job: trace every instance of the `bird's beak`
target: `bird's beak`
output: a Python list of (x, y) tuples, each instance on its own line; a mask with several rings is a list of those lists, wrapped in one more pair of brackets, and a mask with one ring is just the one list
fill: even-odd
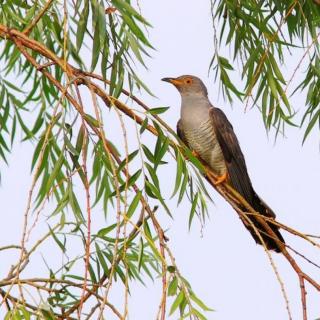
[(160, 80), (167, 82), (168, 82), (176, 86), (182, 85), (183, 83), (182, 81), (175, 78), (169, 77), (165, 78), (163, 78)]

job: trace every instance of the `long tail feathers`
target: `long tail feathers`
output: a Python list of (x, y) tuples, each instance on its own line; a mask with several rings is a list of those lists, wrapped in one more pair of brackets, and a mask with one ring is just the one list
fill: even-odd
[[(275, 240), (275, 237), (284, 244), (285, 242), (279, 230), (279, 227), (273, 223), (269, 221), (265, 220), (266, 224), (268, 225), (275, 235), (274, 237), (271, 236), (263, 225), (258, 221), (257, 217), (253, 215), (249, 218), (255, 227), (247, 221), (243, 221), (245, 225), (250, 232), (252, 236), (258, 244), (262, 245), (261, 238), (265, 245), (268, 250), (272, 250), (276, 252), (281, 252), (278, 242)], [(269, 218), (273, 219), (275, 218), (275, 214), (261, 198), (254, 192), (253, 199), (250, 204), (258, 213)], [(259, 235), (257, 234), (259, 231)]]
[[(280, 232), (278, 226), (273, 223), (269, 221), (265, 220), (266, 224), (268, 225), (275, 235), (273, 238), (269, 233), (267, 229), (258, 221), (257, 216), (251, 215), (247, 215), (247, 219), (243, 217), (241, 219), (245, 226), (248, 230), (254, 239), (260, 246), (264, 243), (267, 249), (277, 252), (281, 252), (281, 245), (279, 246), (277, 240), (276, 242), (275, 237), (279, 240), (285, 245), (285, 241)], [(273, 219), (275, 219), (276, 215), (268, 205), (257, 195), (252, 186), (248, 176), (249, 186), (247, 189), (245, 195), (241, 188), (237, 188), (237, 185), (233, 185), (236, 183), (230, 183), (246, 200), (252, 207), (258, 213), (263, 216)], [(212, 184), (211, 180), (207, 178), (208, 182)], [(245, 212), (246, 210), (245, 208), (241, 209)], [(247, 220), (250, 219), (251, 223)], [(250, 195), (247, 198), (246, 195)], [(261, 238), (264, 242), (262, 243)], [(254, 226), (253, 228), (252, 223)]]

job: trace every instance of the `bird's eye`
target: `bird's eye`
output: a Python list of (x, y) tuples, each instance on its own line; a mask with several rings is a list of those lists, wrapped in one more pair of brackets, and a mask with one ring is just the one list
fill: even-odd
[(192, 82), (192, 80), (190, 79), (186, 79), (186, 81), (184, 81), (188, 84), (191, 84)]

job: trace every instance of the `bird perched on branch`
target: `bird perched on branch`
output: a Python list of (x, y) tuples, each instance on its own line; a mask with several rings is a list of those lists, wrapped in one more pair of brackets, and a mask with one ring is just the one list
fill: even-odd
[[(200, 79), (194, 76), (188, 75), (184, 75), (177, 78), (163, 78), (162, 80), (172, 84), (179, 90), (181, 97), (181, 118), (178, 122), (177, 127), (177, 133), (181, 140), (207, 164), (219, 177), (216, 183), (228, 182), (250, 205), (256, 211), (266, 217), (274, 219), (275, 215), (274, 213), (255, 192), (248, 174), (245, 160), (238, 141), (232, 126), (221, 109), (213, 107), (208, 98), (208, 93), (206, 87)], [(257, 243), (262, 245), (260, 237), (257, 234), (256, 230), (258, 230), (268, 250), (281, 251), (276, 241), (268, 233), (267, 229), (258, 220), (256, 216), (252, 215), (248, 217), (256, 228), (246, 222), (245, 225)], [(279, 240), (284, 244), (284, 240), (277, 226), (269, 221), (267, 224)]]

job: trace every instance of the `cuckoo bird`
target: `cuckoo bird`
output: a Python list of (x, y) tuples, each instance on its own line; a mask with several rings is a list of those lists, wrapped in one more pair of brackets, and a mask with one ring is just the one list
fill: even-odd
[[(260, 214), (274, 220), (275, 214), (257, 194), (254, 190), (247, 171), (246, 163), (237, 138), (231, 125), (226, 116), (221, 109), (212, 106), (208, 98), (208, 93), (206, 87), (200, 79), (194, 76), (188, 75), (184, 75), (176, 78), (163, 78), (162, 80), (173, 84), (177, 89), (181, 96), (181, 118), (178, 122), (177, 127), (177, 133), (181, 140), (207, 164), (219, 177), (216, 184), (226, 181)], [(275, 240), (268, 233), (266, 229), (258, 220), (254, 215), (247, 216), (255, 227), (248, 223), (244, 224), (250, 232), (255, 241), (260, 244), (262, 238), (268, 250), (281, 251)], [(284, 240), (277, 226), (271, 222), (265, 221), (279, 240), (284, 244)], [(257, 229), (260, 234), (261, 238), (257, 234)], [(240, 209), (245, 211), (245, 207)]]

